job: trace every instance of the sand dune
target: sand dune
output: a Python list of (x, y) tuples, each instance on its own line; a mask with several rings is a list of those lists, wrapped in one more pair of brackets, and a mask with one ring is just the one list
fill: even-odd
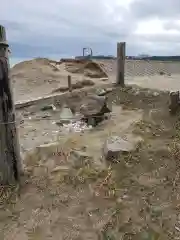
[[(39, 58), (17, 64), (11, 69), (11, 76), (14, 92), (15, 101), (28, 100), (48, 95), (54, 92), (63, 91), (61, 92), (67, 91), (68, 82), (67, 81), (67, 76), (72, 75), (72, 83), (75, 88), (80, 88), (98, 83), (103, 83), (102, 78), (109, 78), (107, 82), (111, 83), (116, 81), (116, 60), (83, 60), (63, 59), (58, 62), (43, 58)], [(172, 90), (180, 89), (180, 83), (179, 79), (180, 73), (180, 62), (171, 62), (126, 60), (125, 69), (125, 77), (126, 83), (133, 83), (144, 87)]]
[(59, 89), (67, 90), (68, 83), (67, 78), (68, 74), (72, 76), (72, 81), (74, 88), (80, 88), (86, 86), (90, 86), (94, 84), (103, 77), (107, 77), (107, 76), (96, 63), (84, 61), (62, 61), (58, 62), (47, 59), (40, 58), (28, 61), (22, 62), (14, 66), (11, 70), (11, 77), (13, 86), (14, 94), (15, 101), (26, 100), (39, 97), (41, 96), (45, 96), (57, 91)]

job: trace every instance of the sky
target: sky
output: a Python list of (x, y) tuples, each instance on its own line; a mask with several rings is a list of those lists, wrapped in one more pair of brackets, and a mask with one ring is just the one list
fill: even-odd
[(11, 62), (15, 63), (25, 59), (30, 59), (36, 57), (46, 57), (56, 59), (78, 55), (82, 55), (82, 51), (83, 47), (92, 47), (93, 54), (116, 55), (116, 43), (126, 41), (126, 51), (127, 55), (149, 54), (150, 55), (180, 55), (180, 0), (160, 0), (156, 1), (148, 0), (51, 0), (33, 0), (29, 1), (19, 0), (6, 0), (1, 5), (0, 24), (5, 26), (7, 31), (7, 37), (11, 50)]

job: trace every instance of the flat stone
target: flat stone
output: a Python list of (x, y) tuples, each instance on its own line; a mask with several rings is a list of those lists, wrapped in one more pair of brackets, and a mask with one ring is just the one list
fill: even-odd
[(72, 122), (73, 118), (74, 120), (74, 115), (71, 110), (70, 108), (66, 107), (64, 107), (61, 112), (60, 115), (60, 121), (62, 124), (66, 124)]
[(127, 153), (132, 151), (136, 149), (136, 144), (132, 142), (125, 140), (120, 137), (116, 136), (113, 136), (106, 140), (106, 141), (103, 148), (103, 152), (104, 156), (107, 161), (112, 161), (116, 159), (120, 156), (121, 153)]

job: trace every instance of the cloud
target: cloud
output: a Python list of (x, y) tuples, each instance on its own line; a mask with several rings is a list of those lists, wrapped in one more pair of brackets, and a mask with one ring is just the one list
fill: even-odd
[(3, 5), (3, 9), (0, 16), (0, 23), (6, 27), (8, 39), (12, 49), (13, 56), (19, 58), (40, 57), (38, 56), (49, 57), (54, 56), (59, 57), (64, 56), (81, 55), (83, 47), (91, 47), (94, 54), (116, 54), (116, 41), (127, 41), (127, 54), (132, 54), (147, 53), (157, 55), (175, 54), (180, 55), (180, 45), (179, 47), (180, 34), (180, 0), (161, 0), (153, 2), (149, 0), (97, 0), (55, 0), (51, 1), (37, 0), (26, 1), (20, 0), (13, 1), (7, 0)]
[(147, 19), (151, 18), (156, 17), (163, 20), (170, 19), (176, 19), (180, 18), (180, 1), (178, 0), (160, 0), (156, 1), (146, 0), (135, 0), (130, 4), (131, 9), (133, 9), (132, 13), (135, 18), (142, 19)]

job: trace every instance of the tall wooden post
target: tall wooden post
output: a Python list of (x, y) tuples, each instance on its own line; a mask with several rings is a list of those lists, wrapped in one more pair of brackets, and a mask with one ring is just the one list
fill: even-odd
[(124, 80), (125, 70), (125, 53), (126, 55), (125, 51), (126, 43), (124, 42), (119, 42), (121, 43), (117, 43), (117, 69), (116, 84), (122, 86), (122, 88), (125, 84)]
[(0, 185), (6, 185), (13, 184), (17, 183), (20, 179), (20, 174), (22, 170), (22, 166), (21, 164), (19, 146), (16, 128), (15, 119), (15, 108), (13, 102), (11, 87), (9, 76), (9, 71), (8, 48), (8, 44), (6, 40), (6, 32), (4, 27), (0, 25)]
[(72, 76), (68, 75), (68, 86), (69, 92), (72, 92), (72, 84), (71, 77)]
[(180, 105), (180, 95), (179, 91), (175, 91), (177, 92), (171, 92), (170, 95), (170, 103), (169, 108), (170, 112), (172, 115), (176, 114), (179, 109)]

